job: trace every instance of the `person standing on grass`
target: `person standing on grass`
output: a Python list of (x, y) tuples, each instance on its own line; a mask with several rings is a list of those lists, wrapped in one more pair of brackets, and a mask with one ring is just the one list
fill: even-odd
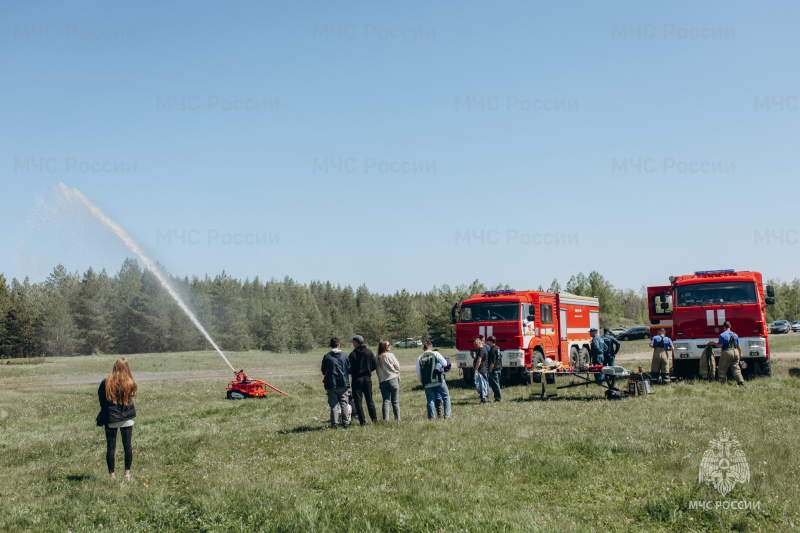
[[(591, 363), (595, 366), (604, 364), (604, 353), (606, 349), (605, 344), (596, 328), (591, 328), (589, 332), (591, 337), (590, 346)], [(595, 380), (597, 384), (601, 384), (604, 382), (604, 378), (602, 374), (595, 374)]]
[(487, 378), (488, 364), (488, 352), (486, 348), (483, 344), (480, 337), (474, 340), (475, 353), (474, 366), (475, 383), (476, 389), (479, 394), (482, 403), (486, 403), (488, 395), (488, 382)]
[(604, 358), (604, 364), (607, 366), (615, 366), (615, 358), (620, 349), (621, 345), (620, 344), (613, 335), (611, 329), (606, 327), (604, 330), (604, 335), (601, 337), (605, 344), (606, 349), (603, 356)]
[(127, 359), (119, 358), (115, 363), (110, 375), (103, 380), (98, 388), (98, 397), (101, 409), (96, 421), (98, 426), (104, 426), (107, 444), (106, 459), (110, 478), (115, 480), (115, 457), (117, 434), (118, 429), (122, 437), (125, 465), (124, 480), (130, 480), (130, 471), (132, 463), (132, 433), (136, 411), (133, 401), (137, 390), (137, 384), (132, 376)]
[(321, 371), (324, 376), (323, 381), (327, 396), (330, 409), (330, 420), (331, 428), (335, 429), (340, 423), (340, 416), (342, 425), (345, 430), (350, 426), (352, 412), (350, 407), (348, 390), (350, 386), (349, 376), (350, 366), (349, 359), (340, 348), (340, 339), (335, 337), (330, 340), (329, 345), (331, 349), (322, 359)]
[(451, 418), (451, 405), (449, 392), (445, 379), (445, 369), (447, 366), (447, 360), (437, 351), (433, 350), (433, 346), (431, 340), (426, 340), (423, 345), (425, 350), (416, 361), (416, 370), (417, 376), (425, 391), (427, 406), (427, 413), (429, 420), (436, 420), (435, 401), (438, 392), (441, 397), (444, 406), (444, 419), (447, 420)]
[(359, 420), (361, 426), (367, 425), (363, 409), (362, 398), (366, 400), (368, 412), (371, 420), (375, 424), (377, 421), (376, 410), (372, 394), (372, 374), (376, 369), (376, 358), (372, 351), (367, 348), (361, 335), (356, 335), (352, 340), (354, 349), (349, 355), (350, 367), (350, 371), (353, 378), (352, 388), (356, 410)]
[(654, 349), (651, 365), (651, 374), (653, 378), (658, 374), (659, 383), (666, 384), (670, 383), (669, 374), (669, 359), (668, 350), (672, 350), (672, 356), (674, 359), (674, 346), (671, 339), (665, 335), (665, 328), (660, 328), (657, 335), (652, 338), (649, 346)]
[(500, 380), (502, 368), (502, 355), (500, 350), (496, 343), (496, 338), (490, 335), (487, 339), (487, 343), (489, 347), (488, 354), (488, 382), (494, 394), (494, 401), (498, 402), (502, 401), (502, 397), (500, 384)]
[(390, 403), (393, 410), (395, 420), (399, 421), (399, 391), (400, 369), (399, 363), (394, 355), (390, 352), (390, 343), (386, 340), (381, 340), (379, 344), (377, 359), (377, 374), (379, 382), (379, 387), (382, 397), (382, 415), (384, 421), (389, 419), (389, 407)]
[[(741, 372), (740, 363), (742, 351), (738, 335), (731, 331), (731, 325), (729, 321), (725, 321), (723, 325), (724, 331), (721, 333), (717, 342), (711, 341), (708, 344), (714, 347), (722, 349), (718, 367), (718, 378), (721, 383), (726, 383), (728, 370), (731, 369), (733, 375), (737, 382), (738, 386), (744, 387), (744, 381)], [(711, 379), (714, 379), (712, 374)]]

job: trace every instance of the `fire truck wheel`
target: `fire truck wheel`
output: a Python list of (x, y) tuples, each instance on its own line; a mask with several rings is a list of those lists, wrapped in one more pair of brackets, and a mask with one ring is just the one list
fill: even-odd
[(591, 363), (591, 359), (589, 350), (587, 347), (583, 347), (580, 352), (579, 361), (579, 367), (588, 367)]
[(752, 376), (756, 377), (760, 376), (771, 377), (771, 369), (770, 360), (765, 358), (757, 359), (751, 361), (752, 371)]
[(570, 351), (569, 362), (570, 367), (575, 368), (577, 368), (579, 364), (579, 353), (577, 347), (573, 346)]
[(464, 368), (463, 370), (464, 382), (465, 386), (471, 388), (475, 386), (474, 379), (474, 370), (470, 368), (471, 369)]
[(674, 361), (672, 371), (672, 375), (682, 378), (687, 379), (691, 379), (695, 378), (699, 371), (698, 365), (692, 365), (691, 362), (685, 361)]

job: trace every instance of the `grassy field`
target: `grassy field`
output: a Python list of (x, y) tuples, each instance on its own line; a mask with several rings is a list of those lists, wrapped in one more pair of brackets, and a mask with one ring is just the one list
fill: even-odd
[[(98, 409), (95, 384), (0, 390), (0, 531), (451, 531), (784, 531), (800, 528), (799, 492), (800, 456), (795, 438), (800, 430), (800, 381), (787, 372), (800, 363), (792, 358), (773, 362), (773, 378), (750, 381), (746, 389), (693, 382), (657, 389), (653, 396), (609, 403), (596, 385), (562, 389), (557, 400), (531, 399), (527, 386), (508, 387), (502, 404), (479, 405), (475, 391), (461, 387), (452, 373), (453, 420), (431, 424), (425, 417), (424, 397), (411, 372), (403, 372), (400, 398), (403, 421), (334, 431), (327, 429), (328, 410), (317, 367), (321, 354), (230, 354), (233, 363), (250, 371), (294, 372), (269, 376), (270, 383), (295, 395), (290, 398), (274, 394), (263, 400), (225, 401), (226, 367), (215, 353), (195, 353), (130, 356), (131, 366), (137, 378), (161, 373), (210, 376), (183, 380), (141, 382), (134, 436), (133, 480), (128, 483), (107, 480), (103, 431), (93, 424)], [(714, 488), (697, 483), (700, 458), (722, 429), (729, 429), (740, 439), (752, 477), (723, 498)], [(93, 379), (109, 372), (113, 355), (0, 366), (0, 383)], [(757, 510), (689, 509), (695, 500), (760, 502)], [(411, 364), (417, 352), (400, 353), (401, 364)]]

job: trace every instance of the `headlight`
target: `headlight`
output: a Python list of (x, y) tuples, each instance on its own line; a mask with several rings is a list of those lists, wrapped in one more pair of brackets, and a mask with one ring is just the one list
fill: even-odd
[(764, 340), (750, 340), (749, 343), (749, 347), (752, 348), (765, 348), (766, 346), (766, 341)]
[(675, 350), (680, 351), (688, 351), (689, 347), (689, 343), (685, 343), (677, 342), (679, 343), (675, 343)]

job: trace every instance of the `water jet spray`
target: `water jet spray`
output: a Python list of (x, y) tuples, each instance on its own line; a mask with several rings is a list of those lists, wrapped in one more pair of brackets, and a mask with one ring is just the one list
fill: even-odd
[(59, 188), (67, 199), (77, 202), (86, 208), (96, 218), (112, 231), (155, 277), (196, 327), (204, 336), (234, 373), (237, 379), (229, 383), (228, 390), (228, 397), (231, 398), (230, 389), (235, 384), (242, 389), (240, 393), (247, 394), (247, 384), (263, 384), (285, 395), (290, 396), (263, 381), (248, 379), (243, 370), (237, 371), (233, 366), (220, 348), (201, 324), (194, 314), (182, 300), (163, 271), (151, 260), (145, 255), (136, 241), (122, 228), (78, 190), (60, 183)]

